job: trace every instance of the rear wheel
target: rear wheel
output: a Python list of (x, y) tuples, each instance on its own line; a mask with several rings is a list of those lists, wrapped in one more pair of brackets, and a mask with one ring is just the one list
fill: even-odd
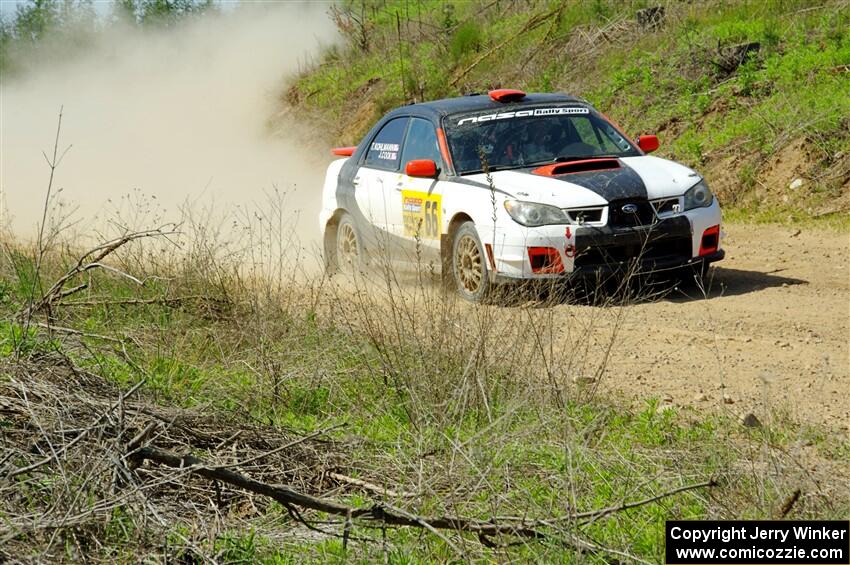
[(337, 270), (344, 273), (351, 273), (360, 270), (363, 262), (363, 252), (362, 239), (350, 215), (346, 213), (341, 216), (337, 225), (335, 246), (333, 252), (333, 263)]
[(462, 297), (473, 302), (479, 302), (485, 299), (489, 292), (491, 287), (488, 273), (486, 256), (484, 248), (479, 239), (473, 222), (467, 221), (462, 224), (455, 233), (452, 242), (452, 259), (451, 264), (453, 277), (457, 290)]

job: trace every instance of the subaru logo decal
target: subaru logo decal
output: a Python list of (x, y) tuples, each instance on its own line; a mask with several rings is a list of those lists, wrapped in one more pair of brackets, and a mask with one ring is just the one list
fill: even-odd
[(629, 214), (633, 214), (637, 212), (638, 210), (638, 206), (630, 203), (631, 204), (627, 204), (623, 205), (621, 209), (623, 213)]

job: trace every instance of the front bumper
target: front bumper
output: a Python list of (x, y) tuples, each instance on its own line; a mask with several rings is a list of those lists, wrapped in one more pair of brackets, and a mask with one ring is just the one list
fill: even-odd
[[(491, 276), (495, 282), (513, 279), (550, 279), (568, 276), (599, 276), (606, 273), (627, 272), (638, 274), (658, 272), (722, 260), (725, 254), (720, 247), (719, 233), (715, 249), (701, 250), (700, 244), (706, 230), (721, 223), (720, 209), (716, 201), (711, 206), (689, 211), (661, 219), (651, 226), (620, 228), (557, 225), (528, 228), (513, 223), (491, 233), (494, 260), (491, 266)], [(563, 267), (556, 272), (534, 272), (528, 250), (534, 246), (556, 250)], [(486, 229), (481, 241), (487, 241)]]
[(596, 277), (620, 273), (631, 273), (635, 275), (648, 275), (697, 266), (722, 260), (725, 256), (725, 250), (719, 250), (706, 255), (684, 259), (673, 257), (650, 260), (644, 260), (636, 263), (632, 262), (624, 262), (576, 268), (569, 274), (573, 277)]
[(572, 271), (563, 273), (555, 277), (511, 277), (496, 273), (492, 280), (497, 283), (508, 283), (520, 280), (526, 280), (563, 278), (602, 281), (621, 276), (645, 276), (670, 272), (690, 268), (698, 267), (722, 260), (725, 256), (725, 251), (721, 249), (709, 254), (684, 260), (677, 258), (672, 258), (649, 261), (643, 261), (636, 264), (632, 262), (625, 262), (576, 268)]

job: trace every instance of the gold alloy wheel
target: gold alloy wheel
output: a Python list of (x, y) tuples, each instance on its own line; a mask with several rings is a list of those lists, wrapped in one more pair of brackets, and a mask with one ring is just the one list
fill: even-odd
[(356, 234), (352, 225), (346, 222), (339, 226), (337, 237), (337, 258), (340, 266), (349, 267), (357, 263), (359, 252), (359, 248)]
[(482, 264), (483, 258), (480, 249), (475, 240), (472, 236), (464, 234), (458, 242), (456, 246), (455, 259), (455, 263), (457, 275), (459, 281), (464, 290), (471, 294), (475, 294), (481, 288), (483, 273)]

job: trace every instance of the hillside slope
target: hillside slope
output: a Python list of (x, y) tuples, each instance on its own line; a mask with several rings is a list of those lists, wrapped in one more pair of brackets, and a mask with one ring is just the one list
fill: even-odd
[[(703, 170), (729, 212), (740, 218), (790, 221), (831, 215), (843, 223), (850, 208), (850, 5), (846, 1), (694, 2), (626, 2), (480, 1), (451, 3), (427, 0), (381, 0), (370, 2), (346, 2), (330, 11), (347, 42), (328, 50), (320, 62), (300, 75), (285, 96), (288, 103), (317, 122), (332, 143), (357, 143), (376, 118), (389, 109), (402, 104), (509, 86), (534, 91), (561, 91), (583, 96), (633, 134), (658, 133), (663, 144), (659, 153)], [(646, 7), (658, 9), (647, 23)]]

